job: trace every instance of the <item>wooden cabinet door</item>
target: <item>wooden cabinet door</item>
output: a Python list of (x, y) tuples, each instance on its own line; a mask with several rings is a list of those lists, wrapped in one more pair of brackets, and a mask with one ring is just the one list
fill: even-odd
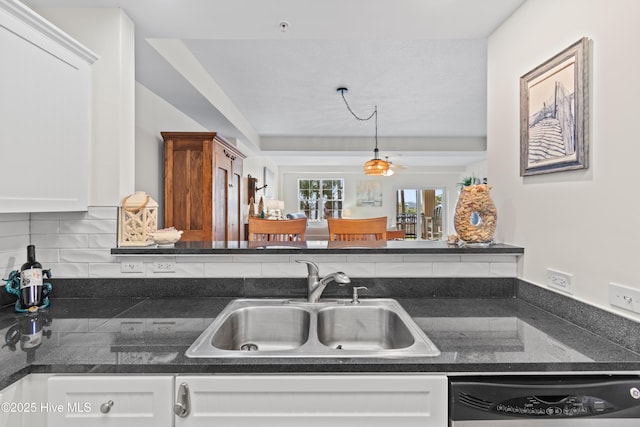
[(228, 226), (229, 222), (229, 206), (228, 202), (230, 189), (233, 183), (232, 166), (232, 160), (224, 146), (216, 145), (215, 150), (214, 196), (213, 219), (214, 217), (213, 240), (220, 241), (228, 241), (230, 235)]
[(173, 227), (184, 231), (181, 240), (188, 241), (210, 241), (212, 237), (212, 146), (215, 133), (162, 133), (165, 140), (165, 227)]

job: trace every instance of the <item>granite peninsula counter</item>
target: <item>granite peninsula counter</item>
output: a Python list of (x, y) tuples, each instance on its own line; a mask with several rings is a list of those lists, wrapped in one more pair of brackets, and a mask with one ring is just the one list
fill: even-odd
[(524, 248), (500, 243), (493, 244), (485, 247), (448, 245), (445, 241), (411, 240), (400, 240), (360, 242), (346, 242), (319, 240), (317, 241), (285, 242), (251, 242), (245, 241), (235, 242), (213, 241), (196, 242), (180, 241), (176, 243), (174, 247), (159, 247), (155, 245), (143, 247), (121, 247), (111, 249), (111, 254), (120, 256), (133, 255), (138, 256), (145, 255), (161, 255), (165, 256), (178, 255), (222, 255), (255, 254), (264, 255), (268, 253), (279, 254), (421, 254), (439, 255), (484, 254), (524, 255)]

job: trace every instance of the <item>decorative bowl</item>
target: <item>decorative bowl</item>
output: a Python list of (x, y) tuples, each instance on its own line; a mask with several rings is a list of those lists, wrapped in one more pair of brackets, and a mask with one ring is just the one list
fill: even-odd
[(176, 230), (174, 227), (162, 229), (149, 234), (154, 242), (159, 246), (172, 246), (178, 241), (179, 241), (183, 232), (182, 230)]

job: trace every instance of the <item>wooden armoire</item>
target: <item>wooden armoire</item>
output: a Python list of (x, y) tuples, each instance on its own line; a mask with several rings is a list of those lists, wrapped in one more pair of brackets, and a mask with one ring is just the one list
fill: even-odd
[(184, 230), (181, 241), (242, 241), (244, 227), (241, 220), (241, 192), (243, 161), (245, 156), (232, 145), (213, 132), (161, 132), (164, 142), (164, 226)]

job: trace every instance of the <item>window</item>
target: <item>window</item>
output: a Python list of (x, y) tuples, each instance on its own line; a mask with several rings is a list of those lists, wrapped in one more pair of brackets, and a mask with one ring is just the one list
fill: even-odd
[(309, 220), (316, 221), (330, 217), (335, 218), (342, 218), (344, 179), (298, 179), (298, 188), (299, 210), (304, 212)]

